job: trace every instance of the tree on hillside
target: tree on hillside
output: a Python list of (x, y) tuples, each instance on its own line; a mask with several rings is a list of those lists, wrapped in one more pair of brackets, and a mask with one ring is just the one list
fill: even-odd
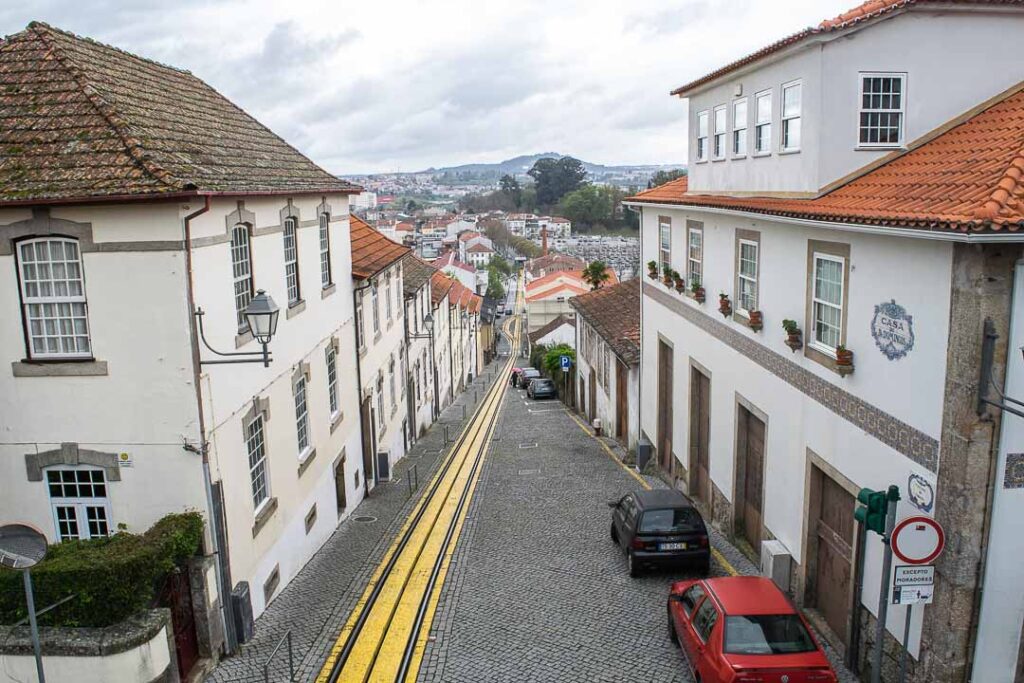
[(539, 159), (527, 173), (535, 180), (537, 203), (542, 206), (550, 206), (555, 204), (566, 194), (583, 186), (586, 180), (586, 172), (581, 162), (577, 159), (570, 157), (564, 157), (560, 159), (546, 158)]
[(501, 177), (499, 181), (500, 191), (509, 197), (516, 208), (519, 208), (522, 202), (522, 188), (519, 182), (514, 176), (506, 174)]
[(512, 270), (511, 265), (499, 254), (495, 253), (490, 262), (488, 268), (492, 268), (496, 270), (501, 274), (506, 276), (511, 274)]
[(488, 268), (488, 285), (485, 296), (499, 301), (504, 299), (505, 295), (505, 291), (501, 281), (501, 277), (496, 268)]
[(649, 181), (647, 185), (648, 189), (659, 186), (688, 174), (687, 173), (686, 169), (674, 169), (672, 170), (660, 170), (655, 173)]
[(604, 186), (587, 185), (565, 195), (559, 203), (559, 212), (578, 226), (590, 228), (598, 224), (609, 225), (614, 221), (615, 198), (611, 188)]
[(596, 260), (589, 264), (582, 272), (582, 279), (590, 285), (592, 291), (601, 288), (611, 277), (607, 270), (607, 265), (604, 261)]

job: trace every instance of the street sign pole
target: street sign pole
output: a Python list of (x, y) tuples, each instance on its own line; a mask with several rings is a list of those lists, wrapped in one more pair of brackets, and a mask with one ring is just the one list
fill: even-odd
[(890, 576), (893, 556), (891, 540), (893, 530), (895, 526), (897, 505), (899, 498), (898, 487), (890, 486), (888, 492), (888, 506), (886, 519), (885, 534), (882, 540), (885, 546), (884, 552), (876, 630), (875, 646), (871, 682), (876, 683), (881, 683), (881, 668), (884, 645), (885, 625), (889, 598)]
[(913, 603), (907, 605), (905, 620), (905, 624), (903, 640), (903, 648), (900, 656), (898, 682), (903, 683), (905, 679), (906, 665), (909, 649), (909, 642), (911, 621), (912, 617)]
[(37, 674), (39, 683), (45, 683), (45, 678), (43, 667), (40, 641), (35, 608), (31, 577), (29, 568), (22, 569), (27, 608), (30, 626), (32, 644), (36, 661)]

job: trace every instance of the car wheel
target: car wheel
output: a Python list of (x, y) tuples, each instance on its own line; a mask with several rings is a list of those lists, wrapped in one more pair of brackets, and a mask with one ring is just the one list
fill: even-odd
[(633, 552), (628, 550), (627, 555), (627, 563), (629, 575), (630, 577), (635, 578), (640, 576), (640, 570), (639, 563), (635, 561)]
[(674, 627), (673, 621), (670, 609), (667, 612), (667, 625), (669, 638), (672, 643), (679, 647), (678, 635)]
[(619, 541), (616, 529), (613, 522), (610, 527), (610, 533), (611, 541), (612, 539), (617, 545)]

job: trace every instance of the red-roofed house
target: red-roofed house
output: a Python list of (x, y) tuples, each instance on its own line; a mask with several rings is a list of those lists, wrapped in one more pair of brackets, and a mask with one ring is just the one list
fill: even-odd
[[(900, 486), (898, 516), (933, 515), (955, 539), (936, 562), (935, 601), (911, 619), (911, 681), (1010, 680), (1019, 662), (1024, 595), (1018, 584), (1024, 510), (1024, 457), (1018, 455), (1024, 422), (1002, 407), (994, 389), (987, 404), (977, 401), (986, 338), (994, 344), (993, 382), (1011, 397), (1024, 398), (1024, 258), (1024, 71), (1017, 47), (1024, 36), (1024, 1), (872, 0), (834, 19), (822, 22), (690, 82), (673, 93), (688, 100), (688, 176), (639, 194), (625, 203), (641, 212), (642, 259), (655, 267), (642, 283), (641, 435), (653, 443), (657, 462), (723, 531), (743, 539), (759, 559), (763, 541), (792, 558), (792, 591), (798, 603), (816, 607), (826, 638), (866, 662), (871, 653), (883, 545), (874, 533), (862, 545), (853, 516), (857, 491)], [(901, 648), (906, 609), (889, 609), (886, 640)], [(853, 587), (863, 551), (864, 585)]]

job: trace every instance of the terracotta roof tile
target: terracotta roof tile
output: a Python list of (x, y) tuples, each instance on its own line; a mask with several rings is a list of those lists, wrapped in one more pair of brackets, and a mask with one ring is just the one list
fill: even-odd
[(530, 341), (535, 344), (552, 332), (563, 325), (567, 324), (573, 327), (576, 325), (575, 319), (561, 313), (548, 323), (533, 332), (527, 334)]
[(633, 278), (617, 285), (607, 286), (571, 299), (570, 304), (577, 312), (605, 341), (616, 355), (628, 364), (638, 363), (640, 358), (640, 306), (641, 282), (639, 278)]
[(467, 252), (480, 253), (492, 253), (495, 251), (483, 243), (477, 243), (467, 248)]
[(309, 192), (359, 192), (359, 188), (326, 172), (194, 75), (33, 21), (24, 31), (0, 40), (0, 203), (37, 203), (91, 199), (130, 198), (203, 193), (248, 194), (293, 194)]
[(410, 248), (398, 244), (374, 229), (364, 221), (355, 216), (350, 216), (350, 233), (352, 264), (352, 276), (356, 279), (365, 279), (371, 277), (396, 262), (402, 259), (411, 252)]
[(430, 279), (431, 287), (431, 298), (433, 306), (438, 306), (441, 302), (449, 293), (456, 281), (440, 272), (434, 272)]
[(954, 5), (1024, 5), (1024, 0), (868, 0), (860, 5), (834, 18), (825, 20), (813, 27), (808, 27), (758, 50), (705, 75), (672, 91), (671, 95), (682, 95), (698, 87), (797, 43), (816, 35), (844, 30), (867, 21), (913, 6), (931, 4)]
[(405, 256), (403, 262), (403, 288), (405, 296), (412, 296), (423, 286), (429, 282), (436, 269), (431, 266), (420, 259), (414, 254), (410, 253)]
[(911, 145), (909, 151), (818, 198), (810, 199), (717, 196), (688, 193), (686, 176), (641, 193), (629, 200), (641, 203), (662, 203), (723, 208), (833, 222), (867, 224), (929, 230), (972, 232), (1016, 231), (1024, 228), (1024, 90), (1017, 90), (989, 107), (930, 139)]

